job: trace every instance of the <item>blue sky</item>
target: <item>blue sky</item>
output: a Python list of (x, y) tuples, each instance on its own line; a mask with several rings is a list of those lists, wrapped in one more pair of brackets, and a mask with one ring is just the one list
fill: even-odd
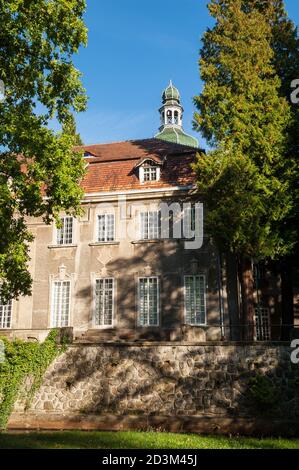
[[(211, 23), (207, 8), (207, 0), (87, 0), (86, 23), (89, 29), (89, 42), (87, 48), (82, 48), (73, 61), (83, 74), (83, 82), (89, 98), (87, 111), (76, 117), (78, 129), (85, 143), (99, 143), (150, 137), (156, 133), (159, 125), (158, 109), (161, 103), (161, 93), (171, 78), (180, 91), (185, 112), (184, 119), (185, 130), (192, 133), (193, 96), (199, 93), (201, 87), (197, 62), (201, 36)], [(286, 0), (287, 9), (294, 22), (299, 24), (299, 0)]]

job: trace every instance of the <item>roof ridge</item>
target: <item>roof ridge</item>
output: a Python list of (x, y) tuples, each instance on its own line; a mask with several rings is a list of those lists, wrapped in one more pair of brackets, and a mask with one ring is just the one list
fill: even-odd
[(122, 140), (118, 141), (106, 142), (94, 143), (90, 144), (86, 144), (75, 146), (75, 148), (83, 148), (96, 146), (105, 145), (122, 144), (122, 143), (135, 142), (141, 141), (152, 140), (155, 138), (153, 137), (148, 137), (150, 138), (132, 139)]
[[(106, 145), (111, 145), (127, 143), (131, 143), (149, 141), (154, 141), (152, 142), (158, 143), (158, 141), (170, 146), (175, 145), (186, 148), (192, 148), (191, 146), (177, 142), (172, 142), (160, 139), (153, 137), (138, 139), (132, 139), (119, 141), (88, 144), (81, 145), (73, 147), (78, 149), (80, 148), (85, 149), (89, 147), (92, 147)], [(194, 139), (197, 139), (191, 135), (186, 133), (187, 132), (182, 132), (187, 135), (188, 135)], [(155, 134), (159, 136), (159, 133)], [(198, 149), (201, 150), (203, 149)]]

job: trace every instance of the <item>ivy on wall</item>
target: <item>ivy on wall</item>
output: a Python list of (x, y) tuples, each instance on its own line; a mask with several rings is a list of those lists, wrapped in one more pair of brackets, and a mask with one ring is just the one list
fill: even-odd
[(26, 378), (30, 378), (30, 389), (26, 394), (26, 406), (28, 407), (33, 396), (36, 391), (40, 386), (45, 372), (47, 368), (58, 355), (66, 350), (66, 342), (62, 340), (62, 344), (57, 344), (58, 334), (58, 330), (52, 330), (46, 339), (43, 343), (27, 342), (18, 339), (11, 341), (4, 337), (0, 339), (3, 341), (5, 350), (4, 362), (0, 363), (0, 429), (5, 429), (9, 418)]

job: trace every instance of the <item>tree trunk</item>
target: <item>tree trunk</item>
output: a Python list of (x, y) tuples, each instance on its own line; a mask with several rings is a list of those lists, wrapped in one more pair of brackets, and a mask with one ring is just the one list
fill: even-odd
[(290, 259), (284, 259), (280, 264), (281, 285), (282, 305), (282, 320), (281, 341), (288, 341), (291, 339), (291, 335), (294, 325), (294, 297), (292, 277), (292, 263)]
[(238, 288), (238, 266), (237, 262), (236, 255), (230, 253), (226, 253), (226, 278), (227, 300), (229, 316), (230, 328), (230, 339), (233, 341), (241, 341), (240, 318), (239, 291)]
[(241, 256), (239, 260), (239, 279), (241, 287), (242, 305), (242, 339), (245, 341), (254, 341), (254, 310), (255, 306), (254, 295), (254, 282), (252, 266), (252, 262), (250, 258), (245, 257)]

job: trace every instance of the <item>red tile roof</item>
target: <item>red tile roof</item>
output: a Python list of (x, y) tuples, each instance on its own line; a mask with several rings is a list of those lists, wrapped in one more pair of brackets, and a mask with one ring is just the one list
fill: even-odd
[(154, 138), (149, 139), (119, 142), (107, 144), (100, 144), (77, 147), (74, 149), (82, 150), (93, 155), (89, 158), (99, 158), (100, 161), (111, 161), (142, 158), (148, 156), (162, 158), (166, 155), (171, 154), (188, 154), (196, 152), (194, 148), (179, 144), (164, 141)]
[[(82, 183), (83, 189), (87, 193), (145, 189), (152, 188), (164, 188), (174, 186), (187, 186), (195, 184), (195, 175), (190, 165), (195, 161), (196, 149), (186, 146), (161, 141), (157, 139), (147, 139), (107, 144), (94, 145), (78, 147), (77, 148), (93, 155), (86, 158), (88, 165), (87, 173)], [(141, 184), (138, 177), (138, 171), (134, 168), (142, 160), (147, 157), (152, 158), (156, 161), (163, 162), (160, 180), (155, 182), (148, 182)]]

